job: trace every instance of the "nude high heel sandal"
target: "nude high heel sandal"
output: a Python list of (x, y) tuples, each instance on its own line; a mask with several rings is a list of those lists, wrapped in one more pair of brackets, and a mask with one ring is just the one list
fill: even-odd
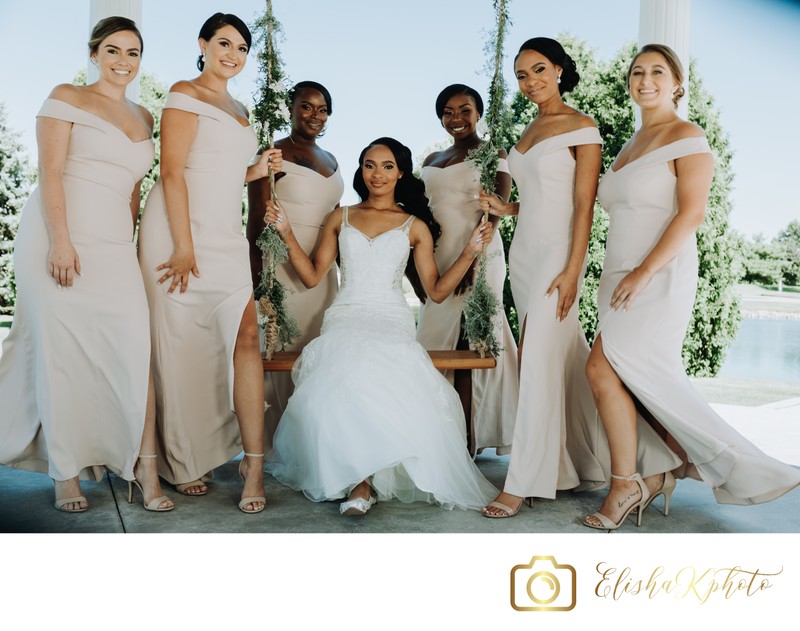
[(651, 495), (644, 504), (641, 511), (645, 511), (657, 496), (664, 495), (665, 504), (663, 513), (665, 517), (669, 515), (669, 506), (671, 496), (676, 487), (676, 480), (671, 471), (664, 472), (664, 479), (660, 488), (660, 489)]
[[(592, 513), (583, 519), (581, 523), (590, 528), (608, 531), (618, 529), (624, 522), (627, 517), (634, 509), (639, 508), (637, 515), (637, 526), (641, 526), (643, 508), (650, 497), (648, 489), (639, 473), (635, 473), (630, 476), (620, 476), (611, 474), (611, 477), (615, 479), (636, 482), (639, 487), (641, 495), (639, 500), (631, 504), (621, 517), (618, 522), (615, 522), (599, 512)], [(602, 525), (598, 525), (589, 521), (593, 517)]]
[[(166, 501), (170, 501), (170, 498), (164, 495), (156, 498), (145, 504), (145, 497), (143, 488), (135, 478), (128, 483), (128, 495), (127, 500), (129, 504), (133, 503), (133, 492), (134, 486), (138, 489), (142, 496), (142, 505), (146, 511), (155, 512), (167, 512), (175, 509), (174, 504), (166, 507), (159, 506)], [(150, 455), (143, 455), (139, 454), (138, 459), (154, 459), (158, 456), (154, 454)]]
[[(525, 497), (520, 501), (515, 510), (504, 504), (495, 500), (482, 508), (481, 511), (482, 515), (489, 518), (509, 518), (517, 515), (523, 504), (527, 505), (529, 508), (533, 508), (533, 497)], [(500, 514), (495, 514), (488, 512), (488, 508), (496, 508), (504, 512)]]
[[(88, 508), (88, 502), (85, 496), (79, 496), (61, 499), (56, 498), (54, 504), (55, 509), (61, 512), (70, 513), (76, 513), (85, 512)], [(87, 507), (83, 508), (67, 508), (71, 504), (79, 504), (82, 503), (87, 504)], [(56, 490), (60, 481), (53, 480)]]
[[(254, 514), (263, 511), (266, 507), (266, 496), (260, 496), (258, 497), (244, 497), (239, 501), (238, 506), (241, 511), (248, 514)], [(260, 452), (260, 454), (244, 452), (244, 457), (258, 458), (263, 459), (265, 454)], [(242, 466), (244, 463), (244, 458), (243, 458), (239, 465), (238, 471), (243, 482), (245, 482), (245, 478), (242, 472)], [(255, 504), (260, 502), (261, 505), (253, 509), (248, 509), (246, 508), (248, 504)]]

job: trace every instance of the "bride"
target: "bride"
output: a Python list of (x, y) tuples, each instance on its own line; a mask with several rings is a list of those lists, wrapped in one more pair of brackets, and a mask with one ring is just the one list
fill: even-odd
[[(267, 204), (267, 217), (289, 247), (289, 260), (305, 286), (312, 287), (324, 277), (339, 254), (341, 263), (341, 286), (335, 300), (325, 313), (321, 335), (306, 346), (293, 370), (295, 390), (280, 421), (266, 470), (289, 487), (302, 491), (312, 502), (348, 498), (339, 505), (343, 515), (363, 515), (379, 499), (435, 503), (445, 508), (479, 509), (497, 493), (468, 456), (463, 433), (464, 415), (456, 392), (433, 366), (425, 350), (415, 341), (415, 322), (400, 285), (406, 267), (413, 268), (429, 298), (439, 303), (449, 296), (493, 234), (488, 223), (477, 226), (456, 262), (440, 276), (433, 255), (434, 242), (441, 232), (428, 207), (423, 183), (412, 174), (411, 150), (392, 138), (378, 138), (362, 151), (353, 184), (362, 201), (352, 207), (336, 208), (327, 219), (313, 261), (301, 250), (281, 205)], [(409, 260), (410, 247), (414, 251), (413, 262)]]

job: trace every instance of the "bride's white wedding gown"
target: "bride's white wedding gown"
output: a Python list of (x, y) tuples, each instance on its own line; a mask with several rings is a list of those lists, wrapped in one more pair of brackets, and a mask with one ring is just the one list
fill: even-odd
[(267, 461), (267, 471), (283, 483), (302, 492), (313, 502), (345, 498), (354, 486), (367, 478), (380, 500), (423, 501), (449, 507), (479, 509), (494, 497), (498, 490), (485, 479), (469, 457), (462, 432), (464, 417), (458, 396), (446, 379), (435, 369), (423, 347), (415, 341), (415, 321), (400, 286), (409, 253), (409, 229), (414, 218), (371, 239), (349, 224), (346, 207), (339, 236), (341, 286), (334, 302), (325, 313), (321, 335), (305, 347), (292, 372), (296, 387), (281, 419)]

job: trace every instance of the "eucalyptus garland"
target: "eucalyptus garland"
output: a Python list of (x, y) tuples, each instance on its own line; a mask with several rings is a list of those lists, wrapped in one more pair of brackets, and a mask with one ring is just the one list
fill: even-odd
[(260, 145), (273, 147), (275, 132), (285, 128), (290, 122), (290, 105), (289, 92), (287, 87), (288, 79), (283, 69), (283, 62), (276, 44), (283, 39), (283, 29), (272, 11), (272, 0), (266, 0), (266, 12), (254, 22), (255, 43), (261, 48), (258, 55), (259, 67), (259, 75), (253, 112)]
[[(469, 151), (467, 157), (479, 174), (480, 186), (489, 194), (494, 193), (499, 159), (498, 154), (497, 133), (506, 114), (506, 85), (502, 75), (502, 63), (504, 55), (504, 46), (509, 20), (506, 0), (492, 0), (496, 15), (496, 26), (490, 34), (485, 49), (488, 57), (487, 68), (491, 73), (491, 79), (485, 120), (488, 128), (488, 136), (479, 147)], [(484, 357), (487, 352), (496, 356), (501, 349), (495, 335), (495, 321), (499, 308), (499, 302), (486, 278), (488, 258), (485, 249), (480, 255), (477, 273), (472, 289), (465, 299), (464, 306), (464, 333), (472, 346)], [(486, 213), (483, 218), (489, 219)]]
[[(260, 145), (274, 147), (274, 133), (286, 127), (290, 123), (289, 95), (286, 85), (287, 79), (276, 42), (282, 33), (282, 28), (275, 16), (272, 7), (272, 0), (266, 0), (266, 12), (255, 23), (256, 42), (262, 46), (259, 55), (259, 67), (260, 75), (254, 112)], [(286, 291), (276, 274), (277, 266), (288, 261), (288, 249), (272, 223), (267, 223), (256, 243), (262, 251), (264, 264), (259, 284), (254, 290), (258, 311), (259, 325), (265, 328), (266, 340), (266, 355), (269, 359), (279, 343), (282, 349), (300, 335), (298, 326), (286, 303)], [(277, 202), (274, 173), (270, 172), (269, 177), (272, 202)]]

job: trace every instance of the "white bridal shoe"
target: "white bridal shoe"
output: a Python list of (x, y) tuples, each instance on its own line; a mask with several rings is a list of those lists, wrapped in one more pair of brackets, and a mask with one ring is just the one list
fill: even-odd
[(377, 498), (371, 494), (369, 499), (359, 498), (342, 502), (339, 507), (341, 514), (345, 516), (359, 516), (363, 515), (377, 502)]

